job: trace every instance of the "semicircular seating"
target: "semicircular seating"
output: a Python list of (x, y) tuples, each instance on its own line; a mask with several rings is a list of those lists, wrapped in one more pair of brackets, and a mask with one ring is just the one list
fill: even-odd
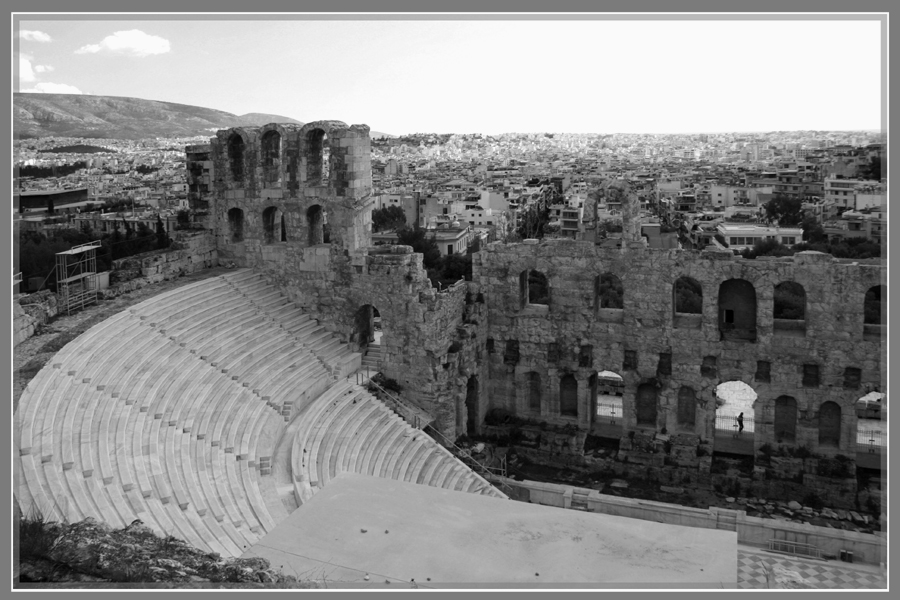
[[(201, 549), (237, 557), (285, 518), (300, 502), (283, 502), (272, 474), (279, 469), (291, 469), (290, 482), (305, 476), (315, 490), (344, 470), (456, 489), (503, 496), (422, 432), (412, 428), (369, 393), (341, 378), (360, 368), (360, 357), (251, 270), (246, 269), (183, 286), (135, 305), (103, 321), (65, 345), (27, 385), (16, 409), (16, 493), (25, 514), (37, 510), (49, 519), (73, 522), (89, 516), (121, 528), (138, 518), (161, 535), (174, 535)], [(292, 453), (287, 460), (275, 459), (277, 447)]]

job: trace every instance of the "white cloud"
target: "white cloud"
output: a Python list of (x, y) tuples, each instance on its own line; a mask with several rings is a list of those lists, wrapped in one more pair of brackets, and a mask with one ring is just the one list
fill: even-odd
[(19, 35), (21, 39), (31, 41), (47, 43), (52, 41), (51, 36), (47, 33), (35, 30), (21, 30)]
[(19, 54), (19, 82), (32, 82), (36, 80), (36, 75), (31, 63), (31, 57), (24, 54)]
[(35, 65), (33, 70), (37, 73), (41, 73), (50, 72), (54, 70), (54, 67), (53, 67), (49, 65)]
[(105, 52), (140, 57), (161, 54), (170, 52), (170, 42), (162, 37), (146, 34), (144, 31), (136, 30), (119, 31), (105, 38), (98, 44), (88, 44), (75, 51), (80, 54)]
[(76, 87), (67, 84), (63, 84), (46, 82), (42, 82), (36, 84), (33, 88), (20, 90), (21, 92), (30, 93), (49, 93), (72, 94), (83, 94), (83, 92)]

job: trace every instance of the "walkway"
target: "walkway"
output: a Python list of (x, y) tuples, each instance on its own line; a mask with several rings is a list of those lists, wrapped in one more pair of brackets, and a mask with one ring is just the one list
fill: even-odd
[(815, 589), (887, 589), (886, 578), (879, 568), (869, 565), (854, 565), (833, 561), (822, 561), (789, 556), (768, 552), (761, 549), (739, 546), (738, 551), (738, 589), (767, 589), (766, 566), (770, 569), (778, 566), (795, 572)]

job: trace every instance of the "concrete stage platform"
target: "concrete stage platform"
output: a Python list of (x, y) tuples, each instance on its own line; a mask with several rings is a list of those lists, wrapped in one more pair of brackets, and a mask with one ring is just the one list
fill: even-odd
[(428, 588), (531, 587), (624, 588), (737, 588), (737, 538), (735, 532), (685, 527), (524, 503), (362, 475), (345, 473), (337, 477), (243, 555), (263, 557), (290, 574), (319, 581), (329, 588), (382, 588), (413, 587)]

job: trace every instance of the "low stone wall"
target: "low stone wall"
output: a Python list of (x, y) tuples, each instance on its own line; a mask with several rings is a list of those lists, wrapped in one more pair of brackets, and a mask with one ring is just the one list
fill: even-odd
[[(178, 231), (176, 235), (175, 242), (171, 248), (149, 252), (117, 260), (112, 262), (111, 288), (136, 279), (144, 279), (148, 284), (175, 278), (204, 269), (211, 268), (218, 265), (218, 257), (214, 237), (207, 232)], [(105, 292), (103, 297), (109, 297)]]
[(13, 336), (14, 340), (14, 346), (16, 346), (33, 335), (37, 325), (37, 319), (26, 313), (20, 305), (16, 303), (14, 307)]
[(543, 505), (570, 508), (574, 493), (587, 496), (587, 511), (685, 526), (717, 529), (721, 523), (728, 529), (736, 529), (739, 543), (761, 547), (768, 547), (769, 540), (775, 539), (798, 542), (813, 545), (826, 555), (838, 556), (842, 550), (853, 552), (855, 562), (878, 564), (886, 561), (886, 538), (880, 534), (868, 534), (771, 519), (747, 516), (746, 512), (713, 507), (701, 509), (645, 500), (640, 500), (602, 494), (596, 490), (563, 485), (529, 481), (521, 481), (497, 477), (499, 481), (512, 487), (511, 498)]

